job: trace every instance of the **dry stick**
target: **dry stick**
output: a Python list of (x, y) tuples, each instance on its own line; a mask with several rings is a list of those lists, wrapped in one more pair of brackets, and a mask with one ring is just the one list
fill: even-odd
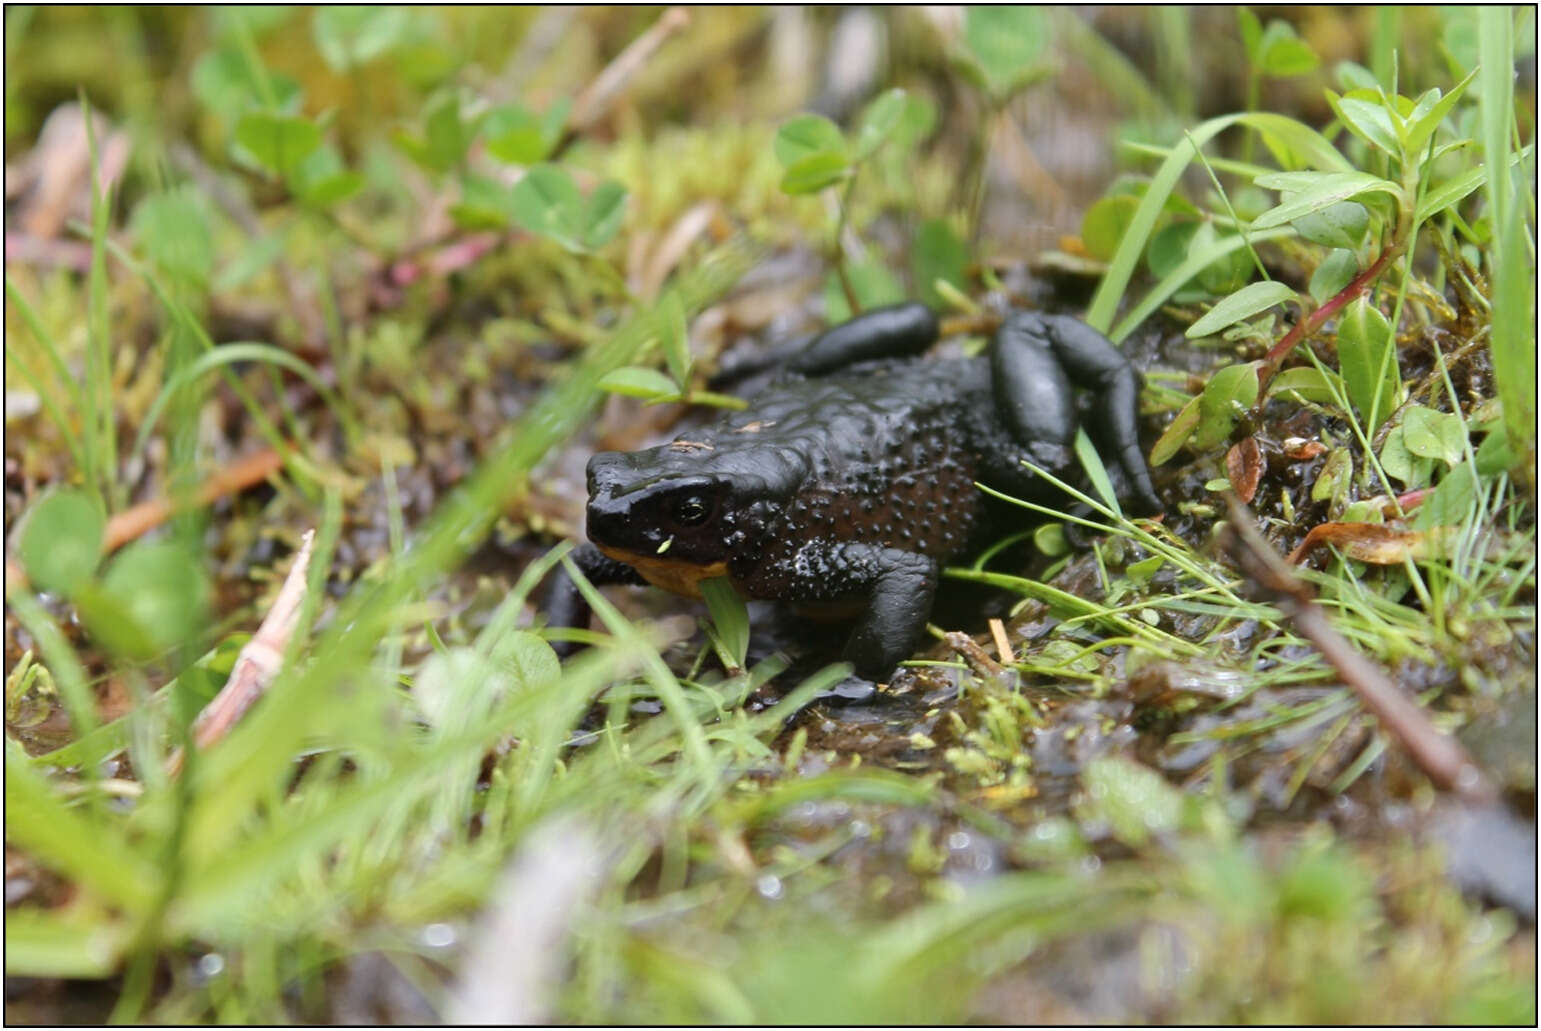
[[(141, 503), (115, 514), (107, 520), (103, 535), (102, 554), (107, 555), (161, 525), (182, 508), (207, 506), (222, 497), (240, 492), (262, 481), (282, 468), (282, 458), (273, 448), (264, 448), (223, 468), (199, 485), (188, 503), (164, 497)], [(4, 588), (6, 592), (27, 588), (29, 581), (21, 565), (7, 556), (4, 568)]]
[(1004, 624), (999, 618), (990, 618), (989, 627), (1001, 662), (1008, 665), (1013, 664), (1017, 661), (1007, 636)]
[(953, 336), (987, 334), (995, 332), (1001, 324), (1001, 319), (998, 315), (988, 312), (981, 312), (948, 316), (940, 319), (938, 339), (945, 339)]
[(1222, 546), (1244, 573), (1276, 599), (1302, 635), (1312, 642), (1389, 734), (1440, 789), (1452, 791), (1470, 803), (1492, 802), (1498, 793), (1459, 741), (1435, 728), (1424, 711), (1406, 696), (1378, 665), (1364, 657), (1336, 631), (1308, 585), (1299, 579), (1257, 530), (1249, 510), (1228, 493), (1229, 522)]
[[(305, 594), (315, 530), (305, 532), (291, 568), (272, 606), (253, 637), (241, 650), (225, 685), (218, 694), (200, 713), (192, 725), (193, 744), (199, 751), (205, 750), (224, 737), (266, 690), (281, 669), (286, 648), (296, 626)], [(179, 749), (168, 759), (168, 772), (175, 776), (182, 768), (183, 756)]]
[[(273, 448), (264, 448), (223, 468), (199, 485), (193, 496), (191, 507), (207, 506), (223, 496), (239, 492), (264, 480), (282, 467), (282, 457)], [(107, 521), (102, 552), (109, 553), (164, 523), (181, 507), (176, 499), (163, 497), (133, 506), (114, 515)]]
[(959, 655), (977, 676), (984, 678), (997, 678), (1006, 672), (1005, 668), (990, 657), (984, 649), (967, 634), (955, 631), (946, 633), (943, 638), (946, 645)]
[(617, 56), (581, 94), (574, 105), (563, 141), (563, 145), (589, 128), (605, 114), (622, 91), (667, 40), (690, 23), (690, 13), (683, 7), (671, 7), (664, 12), (655, 23), (640, 35)]

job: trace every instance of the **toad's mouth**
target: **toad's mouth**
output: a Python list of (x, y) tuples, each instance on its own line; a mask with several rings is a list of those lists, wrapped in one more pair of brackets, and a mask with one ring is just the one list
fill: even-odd
[(679, 595), (694, 598), (701, 598), (699, 581), (727, 575), (727, 562), (723, 560), (704, 565), (693, 564), (683, 559), (654, 554), (642, 554), (594, 542), (600, 551), (608, 557), (632, 567), (651, 584)]

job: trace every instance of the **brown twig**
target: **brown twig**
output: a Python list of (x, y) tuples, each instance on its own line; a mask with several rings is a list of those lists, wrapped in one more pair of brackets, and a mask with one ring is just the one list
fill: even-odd
[(1261, 535), (1247, 509), (1232, 495), (1228, 495), (1229, 523), (1221, 545), (1246, 575), (1275, 598), (1293, 622), (1296, 630), (1312, 642), (1389, 734), (1440, 789), (1454, 792), (1469, 802), (1486, 803), (1496, 798), (1496, 789), (1459, 742), (1435, 727), (1421, 708), (1411, 701), (1380, 667), (1359, 653), (1333, 626), (1308, 585), (1301, 581)]
[(1009, 665), (1017, 661), (1006, 633), (1004, 623), (998, 618), (990, 618), (989, 625), (992, 636), (1002, 663)]
[(988, 655), (981, 646), (965, 633), (953, 631), (944, 635), (944, 642), (961, 657), (976, 675), (982, 678), (998, 678), (1006, 672), (1005, 668)]
[(939, 320), (939, 339), (962, 335), (991, 334), (1000, 327), (1001, 320), (998, 315), (988, 312), (947, 316)]
[[(239, 492), (263, 481), (282, 467), (282, 458), (273, 448), (264, 448), (221, 469), (199, 485), (186, 507), (206, 506), (227, 495)], [(179, 509), (176, 499), (162, 497), (130, 507), (112, 516), (106, 524), (103, 548), (104, 554), (111, 552), (162, 524)]]
[[(266, 690), (281, 669), (285, 650), (297, 624), (305, 592), (315, 530), (307, 530), (301, 539), (300, 548), (277, 596), (254, 636), (241, 650), (224, 687), (200, 713), (192, 725), (193, 745), (200, 751), (206, 750), (225, 736)], [(168, 770), (173, 776), (180, 771), (184, 758), (180, 750), (168, 759)]]
[(574, 104), (563, 139), (558, 151), (573, 138), (585, 132), (607, 113), (617, 98), (667, 40), (689, 24), (691, 15), (684, 7), (671, 7), (664, 11), (657, 21), (627, 46), (595, 79), (580, 95)]
[[(189, 500), (182, 502), (164, 497), (141, 503), (117, 513), (108, 519), (103, 534), (102, 554), (107, 555), (163, 524), (180, 509), (207, 506), (222, 497), (242, 491), (261, 482), (281, 468), (283, 459), (273, 448), (266, 448), (221, 469), (198, 486)], [(28, 578), (19, 563), (7, 556), (4, 568), (4, 590), (8, 592), (28, 587)]]

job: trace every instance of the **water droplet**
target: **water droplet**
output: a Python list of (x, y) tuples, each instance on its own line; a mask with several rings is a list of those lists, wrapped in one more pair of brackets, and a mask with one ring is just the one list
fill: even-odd
[(948, 845), (951, 850), (956, 851), (961, 851), (969, 847), (971, 843), (971, 838), (969, 834), (963, 831), (956, 831), (948, 836)]
[(199, 974), (205, 978), (212, 978), (220, 974), (225, 969), (225, 961), (219, 953), (208, 953), (199, 958), (197, 965)]
[(770, 874), (765, 874), (758, 879), (756, 885), (758, 893), (764, 898), (773, 900), (781, 897), (783, 893), (783, 886), (780, 878)]
[(457, 939), (456, 929), (448, 923), (435, 923), (425, 926), (421, 933), (421, 939), (425, 945), (435, 948), (443, 948), (454, 944)]

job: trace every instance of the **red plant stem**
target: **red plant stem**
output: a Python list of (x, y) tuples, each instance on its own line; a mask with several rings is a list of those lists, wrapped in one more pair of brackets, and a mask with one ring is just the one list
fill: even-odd
[(1265, 400), (1267, 386), (1283, 360), (1301, 340), (1318, 328), (1366, 290), (1369, 286), (1401, 252), (1401, 246), (1395, 245), (1387, 248), (1372, 265), (1353, 279), (1346, 287), (1293, 327), (1265, 356), (1263, 365), (1259, 372), (1259, 405)]

